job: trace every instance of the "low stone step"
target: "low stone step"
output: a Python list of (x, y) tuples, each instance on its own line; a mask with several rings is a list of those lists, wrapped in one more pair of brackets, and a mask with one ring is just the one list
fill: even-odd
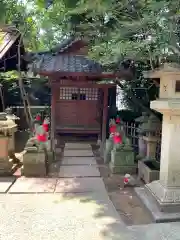
[(56, 186), (55, 192), (58, 193), (80, 193), (100, 191), (106, 192), (106, 191), (102, 178), (97, 177), (94, 177), (90, 178), (74, 178), (58, 179)]
[(82, 177), (100, 177), (100, 173), (97, 166), (95, 165), (85, 165), (83, 166), (81, 165), (77, 166), (61, 166), (60, 169), (59, 177), (64, 178)]
[(84, 143), (65, 143), (65, 149), (75, 149), (79, 150), (77, 149), (83, 150), (83, 149), (87, 150), (91, 150), (92, 149), (90, 144)]
[(79, 150), (75, 149), (77, 150), (72, 150), (64, 149), (64, 157), (93, 157), (93, 153), (92, 150)]
[(96, 165), (96, 161), (94, 157), (64, 157), (62, 161), (62, 164), (60, 165)]
[(32, 178), (20, 177), (22, 178), (18, 178), (14, 185), (10, 188), (9, 193), (53, 193), (55, 190), (55, 188), (57, 180), (56, 178)]

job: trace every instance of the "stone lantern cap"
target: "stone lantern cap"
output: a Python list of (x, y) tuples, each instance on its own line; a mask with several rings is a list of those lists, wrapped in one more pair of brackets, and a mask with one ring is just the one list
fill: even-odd
[(147, 121), (149, 117), (147, 112), (142, 112), (142, 116), (139, 117), (135, 119), (135, 122), (142, 123)]
[(155, 70), (149, 71), (144, 71), (143, 74), (145, 78), (149, 78), (153, 79), (154, 78), (160, 78), (164, 75), (167, 74), (171, 75), (172, 74), (179, 74), (180, 76), (180, 65), (176, 63), (164, 63), (161, 67)]
[(157, 131), (161, 128), (161, 123), (159, 119), (155, 116), (154, 115), (150, 115), (150, 116), (147, 122), (143, 124), (144, 132), (148, 133), (152, 134), (150, 133), (155, 133)]
[(5, 112), (6, 114), (6, 118), (9, 120), (13, 120), (13, 121), (21, 119), (12, 113), (12, 108), (6, 108)]
[(6, 136), (8, 135), (12, 135), (16, 130), (17, 132), (17, 124), (12, 120), (7, 118), (7, 113), (3, 112), (1, 113), (0, 114), (0, 132), (1, 136), (2, 134)]
[(165, 63), (163, 66), (158, 69), (153, 71), (145, 72), (144, 71), (144, 76), (147, 78), (155, 79), (159, 78), (160, 80), (160, 85), (159, 98), (164, 100), (165, 99), (180, 99), (180, 65), (179, 65), (175, 63)]

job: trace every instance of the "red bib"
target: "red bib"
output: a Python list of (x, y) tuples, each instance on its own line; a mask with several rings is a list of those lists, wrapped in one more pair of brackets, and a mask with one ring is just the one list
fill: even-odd
[(46, 134), (42, 134), (44, 135), (37, 135), (36, 137), (39, 142), (46, 142), (47, 141), (47, 137)]
[(44, 124), (42, 125), (44, 130), (47, 132), (49, 131), (49, 125), (48, 124)]
[(110, 133), (115, 133), (116, 131), (116, 125), (111, 125), (109, 129)]
[(122, 137), (120, 136), (115, 136), (113, 137), (114, 143), (115, 144), (120, 144), (118, 143), (122, 144)]

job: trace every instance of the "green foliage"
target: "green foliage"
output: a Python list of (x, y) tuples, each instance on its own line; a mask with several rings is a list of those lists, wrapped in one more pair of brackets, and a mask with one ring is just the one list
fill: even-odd
[(128, 110), (120, 110), (119, 112), (118, 110), (118, 115), (123, 122), (134, 122), (137, 117), (138, 117), (142, 115), (140, 113)]
[(137, 112), (140, 110), (134, 101), (134, 97), (145, 106), (149, 107), (149, 101), (157, 97), (158, 90), (154, 84), (143, 77), (142, 72), (146, 69), (153, 69), (166, 61), (173, 61), (180, 62), (180, 49), (179, 45), (180, 31), (179, 25), (180, 3), (178, 0), (120, 0), (122, 1), (114, 0), (55, 0), (51, 1), (45, 0), (31, 0), (25, 1), (5, 0), (1, 0), (0, 19), (1, 23), (15, 23), (23, 34), (25, 46), (29, 51), (39, 51), (49, 49), (61, 41), (61, 39), (73, 33), (79, 36), (84, 35), (90, 39), (90, 47), (89, 56), (107, 66), (109, 70), (116, 71), (118, 66), (130, 61), (125, 68), (130, 68), (133, 64), (134, 72), (134, 77), (132, 81), (121, 82), (124, 92), (124, 100), (126, 104), (130, 108)]

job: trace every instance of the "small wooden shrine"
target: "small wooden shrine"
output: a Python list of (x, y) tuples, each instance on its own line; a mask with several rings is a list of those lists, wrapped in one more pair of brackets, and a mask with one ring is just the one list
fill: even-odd
[[(15, 26), (6, 25), (1, 28), (0, 29), (0, 72), (5, 72), (14, 70), (18, 70), (18, 65), (19, 63), (20, 64), (20, 69), (23, 71), (27, 70), (26, 69), (27, 63), (24, 59), (25, 51), (21, 35), (20, 33)], [(19, 58), (20, 59), (20, 63), (19, 62)], [(20, 56), (17, 55), (20, 54)]]
[(51, 105), (51, 129), (53, 138), (58, 134), (70, 133), (73, 134), (95, 134), (99, 136), (103, 142), (105, 142), (106, 136), (106, 129), (108, 109), (108, 88), (114, 87), (114, 84), (99, 84), (100, 81), (105, 78), (114, 78), (113, 74), (109, 73), (104, 73), (102, 66), (98, 63), (87, 58), (88, 48), (87, 43), (81, 39), (77, 39), (72, 37), (61, 44), (54, 53), (52, 52), (40, 53), (37, 59), (34, 63), (34, 68), (39, 75), (48, 76), (50, 83), (52, 96)]

